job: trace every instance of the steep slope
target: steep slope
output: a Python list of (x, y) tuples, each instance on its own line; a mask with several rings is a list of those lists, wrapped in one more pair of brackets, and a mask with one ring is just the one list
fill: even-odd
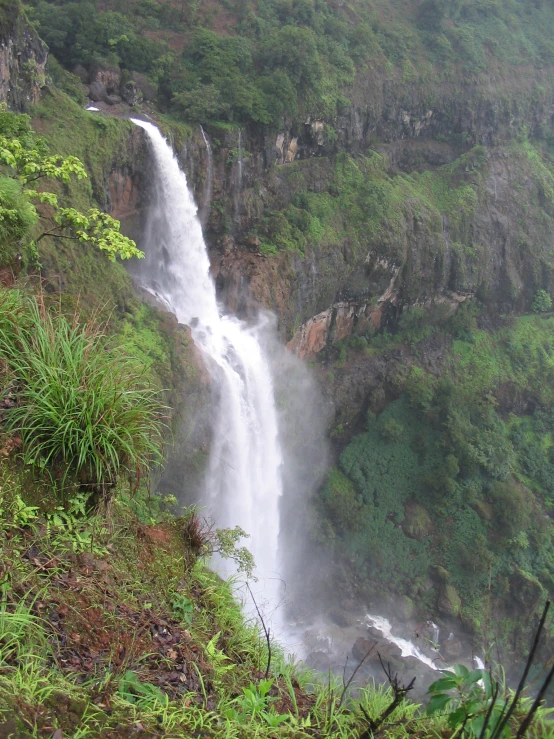
[[(507, 2), (341, 3), (282, 2), (181, 4), (59, 4), (42, 1), (29, 4), (29, 15), (73, 77), (56, 72), (61, 83), (79, 99), (86, 93), (102, 110), (120, 113), (142, 109), (160, 117), (172, 132), (207, 217), (206, 229), (219, 293), (231, 309), (246, 315), (262, 304), (278, 313), (282, 339), (302, 357), (318, 360), (322, 385), (337, 407), (332, 433), (340, 467), (314, 501), (322, 520), (317, 537), (348, 566), (357, 589), (364, 579), (380, 593), (409, 594), (415, 600), (414, 624), (439, 612), (445, 624), (481, 635), (494, 582), (494, 614), (505, 621), (502, 639), (514, 638), (513, 653), (521, 653), (527, 634), (514, 634), (516, 616), (552, 592), (550, 469), (551, 360), (550, 321), (524, 315), (551, 310), (554, 197), (552, 148), (553, 12), (549, 3)], [(133, 194), (142, 192), (140, 144), (124, 123), (91, 117), (64, 101), (73, 118), (68, 130), (82, 129), (71, 145), (91, 150), (96, 189), (85, 196), (117, 211), (118, 187), (124, 211), (141, 210)], [(44, 276), (63, 275), (90, 294), (99, 280), (56, 252), (44, 257)], [(62, 99), (56, 90), (35, 111), (60, 150), (70, 141), (56, 125), (54, 110)], [(410, 467), (377, 474), (378, 459), (408, 459)], [(504, 507), (522, 511), (520, 527), (502, 517)], [(366, 421), (367, 409), (381, 415)], [(483, 569), (475, 570), (473, 549)], [(120, 269), (121, 284), (130, 287)]]

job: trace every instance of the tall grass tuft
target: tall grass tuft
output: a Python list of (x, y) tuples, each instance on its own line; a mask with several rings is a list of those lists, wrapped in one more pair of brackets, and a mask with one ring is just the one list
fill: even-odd
[(19, 296), (19, 310), (13, 310), (15, 299), (3, 290), (0, 299), (0, 357), (7, 364), (15, 389), (16, 405), (5, 413), (5, 424), (8, 430), (17, 431), (22, 438), (26, 463), (48, 470), (65, 484), (69, 478), (93, 489), (106, 489), (114, 484), (121, 473), (138, 476), (161, 458), (162, 450), (163, 409), (157, 398), (157, 393), (143, 381), (144, 371), (134, 360), (110, 349), (102, 329), (92, 321), (81, 325), (76, 315), (71, 322), (62, 313), (46, 310), (41, 300)]

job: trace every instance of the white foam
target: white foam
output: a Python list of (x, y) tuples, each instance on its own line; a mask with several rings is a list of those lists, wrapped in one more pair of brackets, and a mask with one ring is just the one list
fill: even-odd
[(410, 641), (396, 636), (392, 634), (392, 628), (390, 622), (384, 617), (366, 614), (366, 622), (368, 626), (371, 626), (381, 631), (385, 639), (390, 642), (395, 644), (401, 651), (402, 657), (414, 657), (433, 670), (438, 670), (433, 661), (425, 655)]

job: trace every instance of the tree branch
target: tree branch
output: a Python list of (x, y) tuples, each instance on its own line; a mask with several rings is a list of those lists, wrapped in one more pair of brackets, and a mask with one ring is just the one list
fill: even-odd
[(259, 618), (261, 622), (264, 633), (266, 640), (268, 652), (268, 659), (265, 674), (265, 679), (267, 679), (269, 675), (272, 654), (270, 636), (270, 629), (266, 625), (262, 615), (252, 592), (249, 584), (247, 582), (246, 585), (252, 599)]
[(348, 657), (347, 657), (344, 668), (343, 673), (343, 690), (340, 697), (339, 702), (339, 709), (342, 704), (347, 691), (355, 676), (366, 660), (367, 660), (377, 644), (376, 640), (371, 646), (363, 658), (354, 670), (352, 674), (347, 682), (345, 682), (345, 674), (348, 661)]

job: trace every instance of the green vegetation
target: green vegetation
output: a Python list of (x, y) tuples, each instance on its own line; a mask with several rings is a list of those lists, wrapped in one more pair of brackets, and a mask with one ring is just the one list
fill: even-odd
[(356, 1), (347, 7), (309, 0), (255, 0), (233, 4), (223, 0), (209, 3), (157, 2), (111, 0), (107, 3), (93, 3), (82, 0), (66, 3), (53, 0), (28, 0), (28, 14), (58, 61), (71, 71), (78, 64), (92, 72), (101, 67), (145, 74), (157, 89), (159, 106), (189, 121), (279, 125), (283, 119), (303, 122), (308, 114), (333, 122), (354, 97), (358, 80), (377, 71), (400, 85), (431, 81), (438, 85), (446, 78), (458, 83), (459, 73), (476, 78), (485, 72), (509, 76), (509, 70), (532, 66), (541, 67), (552, 62), (554, 50), (549, 31), (554, 22), (554, 11), (548, 3), (497, 2), (426, 0), (418, 5), (407, 1), (393, 5), (383, 0), (370, 6)]
[[(172, 497), (149, 496), (143, 488), (132, 495), (120, 485), (108, 505), (90, 511), (86, 495), (75, 494), (61, 507), (48, 484), (34, 482), (16, 462), (9, 436), (2, 435), (2, 453), (8, 451), (0, 470), (0, 728), (24, 737), (49, 737), (58, 730), (75, 737), (125, 736), (128, 732), (183, 737), (206, 734), (216, 739), (268, 737), (361, 737), (368, 727), (380, 728), (390, 737), (460, 736), (459, 723), (452, 720), (449, 673), (431, 688), (433, 700), (443, 691), (445, 713), (427, 714), (394, 687), (367, 685), (353, 699), (339, 680), (319, 681), (316, 675), (284, 658), (274, 643), (269, 676), (263, 677), (269, 655), (256, 623), (246, 622), (230, 586), (206, 567), (206, 557), (218, 547), (217, 539), (235, 538), (235, 533), (204, 528), (194, 510), (177, 513)], [(471, 697), (460, 684), (465, 710), (483, 713), (490, 702), (488, 672), (470, 673), (460, 666), (455, 671), (471, 688)], [(533, 723), (539, 736), (549, 731), (548, 712), (540, 710)], [(529, 709), (524, 701), (509, 723), (517, 728)]]
[[(554, 591), (554, 528), (549, 517), (554, 505), (553, 424), (554, 318), (530, 315), (510, 320), (495, 330), (478, 330), (475, 305), (469, 304), (450, 317), (400, 321), (401, 330), (384, 344), (369, 337), (365, 351), (371, 356), (385, 353), (392, 347), (411, 343), (412, 366), (398, 365), (393, 381), (398, 398), (377, 417), (369, 412), (366, 433), (354, 437), (341, 454), (339, 469), (332, 473), (317, 502), (321, 517), (332, 526), (322, 525), (320, 536), (353, 564), (356, 574), (380, 589), (409, 595), (417, 603), (421, 616), (432, 617), (437, 611), (457, 613), (479, 638), (500, 640), (507, 648), (508, 634), (513, 640), (509, 648), (516, 651), (525, 649), (527, 634), (514, 621), (506, 620), (501, 625), (490, 623), (491, 608), (502, 612), (534, 603)], [(444, 343), (446, 357), (439, 377), (417, 366), (431, 335)]]
[[(75, 156), (50, 155), (45, 141), (36, 137), (30, 127), (29, 117), (2, 110), (0, 114), (0, 160), (4, 166), (0, 180), (0, 196), (3, 202), (0, 216), (4, 237), (0, 253), (0, 262), (7, 263), (13, 259), (15, 249), (20, 248), (27, 254), (27, 260), (34, 266), (39, 257), (37, 244), (46, 237), (53, 239), (73, 239), (91, 244), (106, 253), (113, 262), (117, 256), (123, 259), (143, 256), (133, 241), (121, 234), (119, 222), (94, 207), (84, 214), (72, 207), (61, 207), (57, 194), (42, 188), (43, 181), (58, 181), (67, 185), (74, 178), (85, 179), (87, 175), (82, 163)], [(36, 224), (39, 230), (33, 234), (32, 228)]]
[(107, 489), (114, 485), (120, 473), (139, 475), (161, 460), (161, 443), (160, 406), (155, 402), (153, 389), (140, 386), (143, 371), (137, 363), (108, 347), (99, 327), (91, 323), (80, 325), (77, 315), (72, 320), (48, 310), (35, 298), (27, 298), (14, 291), (1, 290), (0, 295), (0, 357), (6, 365), (3, 393), (14, 399), (4, 418), (5, 428), (21, 435), (25, 463), (43, 469), (49, 469), (59, 479), (62, 490), (69, 479), (89, 489)]
[[(353, 158), (344, 154), (338, 155), (334, 164), (327, 164), (325, 175), (325, 189), (318, 185), (317, 192), (301, 188), (304, 181), (317, 178), (319, 164), (299, 163), (293, 171), (282, 174), (293, 194), (291, 206), (279, 212), (266, 212), (258, 228), (262, 236), (262, 251), (271, 254), (281, 250), (297, 251), (304, 255), (305, 249), (339, 248), (346, 241), (352, 259), (368, 253), (398, 263), (404, 258), (402, 236), (414, 220), (420, 223), (433, 248), (439, 253), (441, 249), (442, 217), (446, 216), (459, 251), (472, 244), (468, 228), (477, 205), (481, 173), (487, 163), (484, 147), (475, 147), (452, 164), (431, 172), (389, 175), (387, 158), (375, 152), (369, 156)], [(460, 259), (461, 266), (475, 261), (471, 254)]]

